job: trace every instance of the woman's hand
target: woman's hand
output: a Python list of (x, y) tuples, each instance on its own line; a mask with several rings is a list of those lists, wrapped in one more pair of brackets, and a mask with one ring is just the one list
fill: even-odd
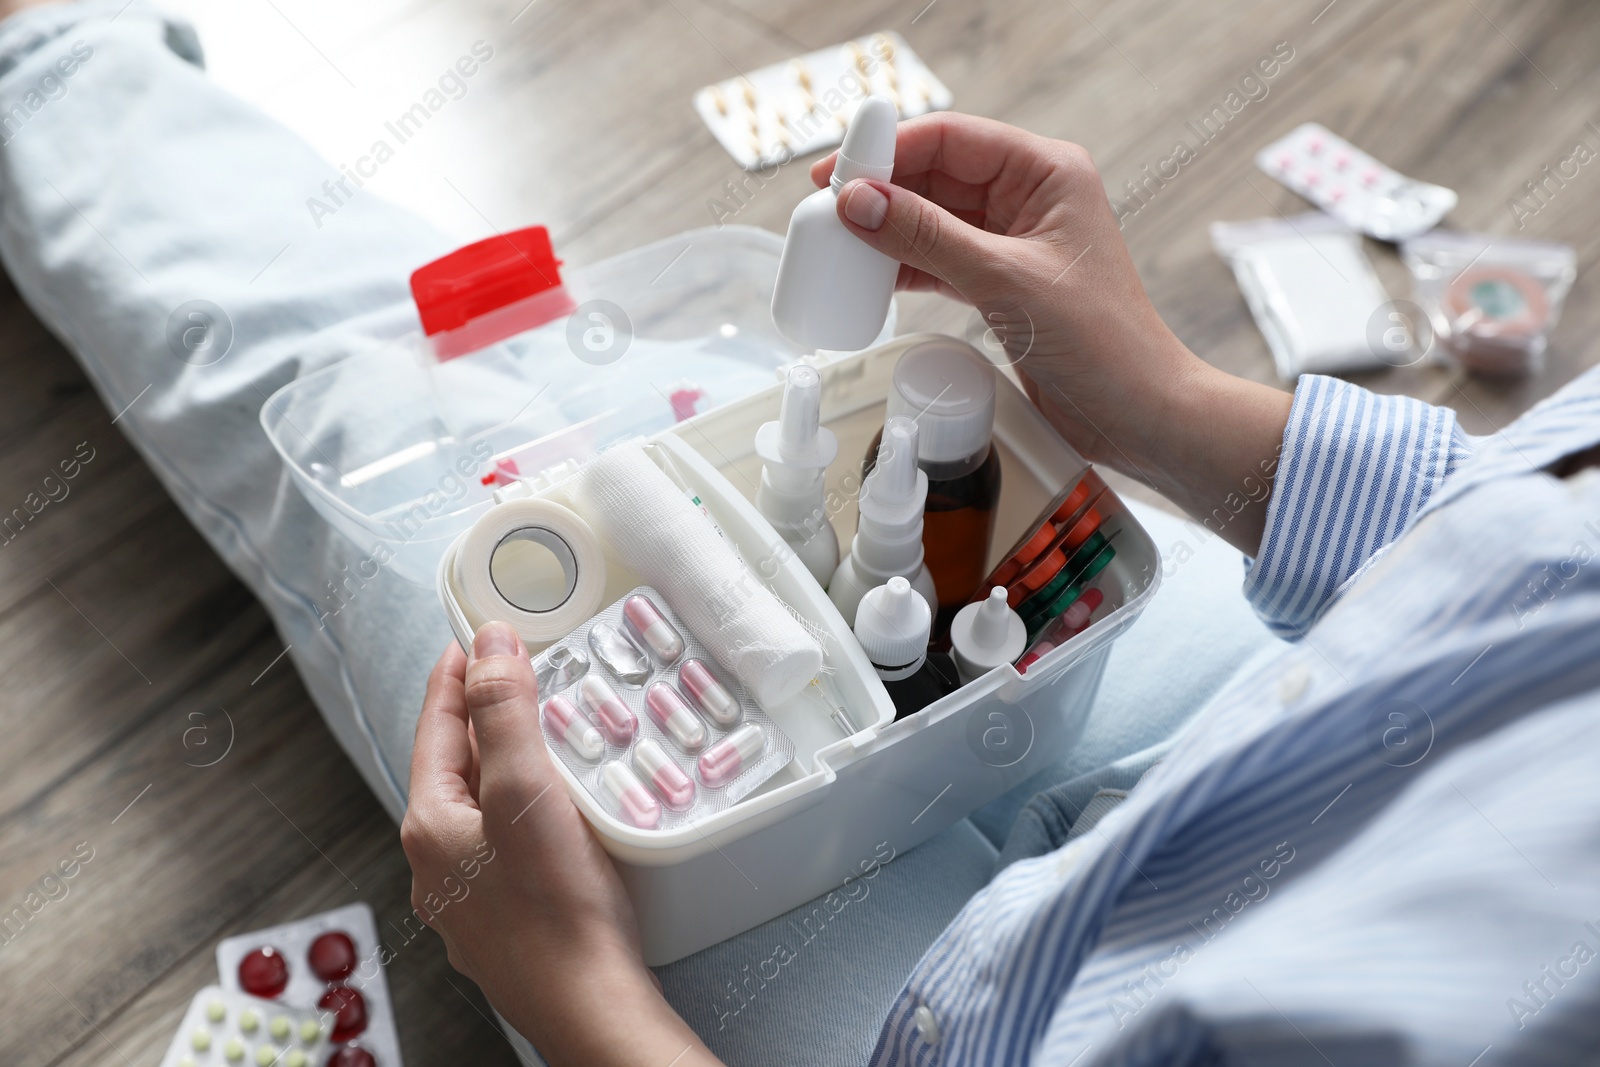
[[(1084, 457), (1141, 479), (1202, 519), (1271, 470), (1291, 406), (1288, 394), (1217, 371), (1191, 353), (1162, 321), (1144, 291), (1093, 162), (1080, 146), (1039, 136), (991, 120), (951, 113), (934, 113), (900, 124), (892, 183), (856, 179), (843, 187), (838, 198), (839, 217), (863, 242), (902, 262), (899, 288), (937, 291), (975, 306), (1040, 410)], [(1225, 525), (1224, 537), (1248, 552), (1258, 546), (1265, 514), (1258, 506)], [(828, 183), (835, 156), (815, 163), (810, 174), (818, 186)]]
[(573, 803), (546, 749), (541, 731), (535, 678), (527, 655), (513, 628), (490, 622), (477, 632), (471, 661), (452, 643), (431, 674), (415, 737), (408, 806), (400, 836), (413, 872), (412, 907), (444, 939), (452, 966), (478, 983), (494, 1006), (553, 1064), (705, 1064), (717, 1062), (663, 999), (641, 956), (634, 915), (615, 870)]

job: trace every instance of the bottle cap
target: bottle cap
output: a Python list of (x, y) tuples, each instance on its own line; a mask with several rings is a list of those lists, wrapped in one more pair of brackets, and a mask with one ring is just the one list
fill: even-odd
[(847, 128), (835, 165), (830, 184), (836, 194), (849, 181), (859, 179), (886, 181), (892, 176), (897, 134), (898, 113), (894, 104), (884, 95), (871, 95), (862, 101)]
[(887, 415), (914, 417), (919, 429), (918, 453), (920, 460), (937, 463), (950, 463), (983, 456), (991, 438), (994, 420), (996, 388), (994, 367), (974, 348), (950, 337), (923, 342), (908, 349), (898, 360), (893, 375), (893, 385), (887, 401)]
[(986, 600), (963, 607), (953, 621), (951, 629), (952, 653), (964, 680), (977, 677), (1002, 664), (1015, 662), (1023, 653), (1026, 643), (1026, 629), (1022, 618), (1008, 606), (1005, 586), (994, 586)]
[(925, 658), (931, 633), (932, 612), (926, 600), (902, 577), (893, 577), (885, 584), (867, 591), (858, 608), (854, 628), (855, 636), (874, 666), (889, 668), (905, 668), (908, 673)]

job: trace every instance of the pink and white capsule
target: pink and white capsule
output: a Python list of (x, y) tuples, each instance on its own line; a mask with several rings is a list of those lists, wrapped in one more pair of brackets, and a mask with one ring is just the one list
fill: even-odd
[(638, 729), (638, 720), (633, 712), (604, 680), (594, 674), (588, 674), (581, 680), (578, 690), (578, 702), (581, 708), (596, 721), (607, 741), (613, 745), (625, 748), (633, 739)]
[(661, 807), (659, 803), (628, 766), (620, 760), (611, 760), (603, 765), (600, 772), (600, 784), (604, 794), (611, 804), (621, 812), (623, 818), (636, 827), (643, 829), (653, 829), (660, 823)]
[(704, 747), (707, 735), (705, 724), (688, 705), (674, 687), (664, 682), (657, 682), (649, 687), (645, 696), (646, 707), (652, 718), (680, 749), (687, 754), (697, 753)]
[(633, 756), (633, 764), (635, 772), (652, 786), (668, 808), (675, 811), (685, 811), (693, 805), (696, 794), (695, 784), (657, 742), (650, 738), (643, 738), (636, 747)]
[(763, 753), (766, 743), (765, 733), (759, 725), (747, 722), (737, 728), (705, 751), (698, 760), (698, 773), (703, 783), (710, 788), (718, 788), (730, 782)]
[(625, 599), (622, 611), (623, 619), (639, 642), (645, 646), (660, 664), (669, 665), (681, 656), (685, 647), (683, 638), (648, 597), (642, 594), (634, 594)]
[(679, 680), (682, 688), (704, 714), (718, 725), (728, 729), (739, 721), (742, 711), (739, 703), (701, 660), (692, 658), (684, 661), (679, 670)]
[(566, 697), (558, 696), (549, 697), (544, 706), (544, 718), (551, 731), (563, 740), (570, 750), (582, 760), (592, 763), (598, 761), (604, 753), (604, 740), (599, 732)]

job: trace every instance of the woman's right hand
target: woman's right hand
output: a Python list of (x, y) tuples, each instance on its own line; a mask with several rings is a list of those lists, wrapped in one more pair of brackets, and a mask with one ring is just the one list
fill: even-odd
[[(1143, 288), (1094, 164), (1085, 149), (987, 119), (942, 111), (900, 123), (892, 182), (855, 179), (838, 194), (839, 218), (859, 239), (902, 263), (898, 288), (936, 291), (974, 305), (1039, 408), (1081, 456), (1145, 481), (1200, 518), (1275, 455), (1291, 405), (1287, 394), (1216, 371), (1186, 348), (1161, 319)], [(1260, 542), (1260, 514), (1223, 535), (1248, 552)], [(810, 176), (819, 187), (829, 181), (836, 155), (815, 163)]]

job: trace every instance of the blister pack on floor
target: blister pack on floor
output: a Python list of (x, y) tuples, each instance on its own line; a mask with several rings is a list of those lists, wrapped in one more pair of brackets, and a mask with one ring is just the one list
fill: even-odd
[(891, 99), (903, 119), (951, 107), (953, 96), (897, 33), (875, 33), (706, 87), (695, 94), (694, 107), (725, 149), (747, 170), (782, 164), (797, 156), (837, 146), (855, 110), (867, 96), (877, 92)]
[(1452, 189), (1412, 179), (1386, 166), (1318, 123), (1305, 123), (1258, 153), (1255, 160), (1260, 169), (1350, 227), (1380, 240), (1400, 241), (1433, 228), (1457, 204), (1458, 196)]
[(1229, 262), (1255, 321), (1269, 345), (1280, 378), (1289, 382), (1302, 373), (1335, 373), (1412, 363), (1409, 342), (1389, 348), (1389, 299), (1362, 248), (1359, 236), (1331, 216), (1312, 213), (1298, 216), (1212, 224), (1209, 231), (1215, 251)]
[(181, 1024), (161, 1062), (161, 1067), (324, 1067), (330, 1054), (329, 1025), (316, 1010), (297, 1009), (216, 986), (207, 986), (193, 997)]
[(217, 945), (216, 956), (220, 980), (227, 989), (270, 1001), (273, 1005), (317, 1013), (326, 1020), (327, 1037), (338, 1050), (339, 1059), (329, 1061), (329, 1067), (399, 1067), (402, 1063), (392, 1001), (387, 987), (374, 917), (369, 905), (359, 903), (223, 940)]
[(631, 825), (643, 829), (667, 829), (726, 808), (754, 790), (793, 759), (794, 744), (697, 641), (657, 590), (642, 585), (605, 609), (535, 659), (545, 731), (553, 751), (594, 796)]

